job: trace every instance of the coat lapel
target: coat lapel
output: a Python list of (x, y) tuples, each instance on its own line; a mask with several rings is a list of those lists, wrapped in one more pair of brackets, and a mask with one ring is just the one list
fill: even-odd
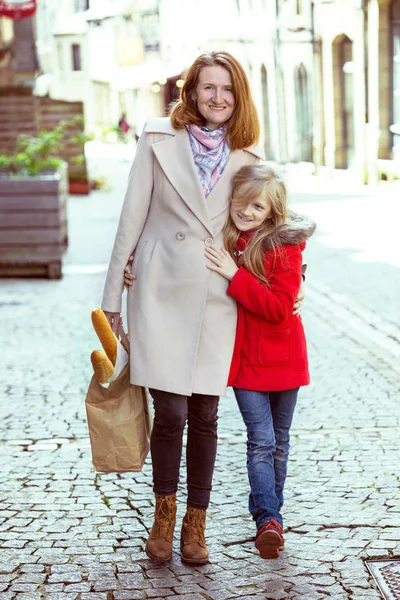
[(176, 130), (176, 134), (160, 142), (153, 143), (152, 146), (154, 153), (162, 169), (170, 182), (193, 213), (211, 234), (213, 234), (212, 225), (207, 203), (196, 168), (193, 158), (188, 134), (186, 129)]

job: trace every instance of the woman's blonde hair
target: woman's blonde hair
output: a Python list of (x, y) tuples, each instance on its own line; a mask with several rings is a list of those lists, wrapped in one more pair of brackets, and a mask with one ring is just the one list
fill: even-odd
[[(276, 257), (277, 245), (272, 234), (285, 222), (287, 215), (287, 191), (285, 183), (278, 172), (266, 163), (259, 165), (247, 165), (239, 169), (234, 178), (231, 201), (236, 206), (246, 206), (257, 199), (263, 193), (271, 208), (270, 213), (261, 226), (255, 231), (241, 256), (237, 260), (239, 266), (243, 265), (252, 274), (263, 284), (269, 285), (264, 263), (266, 249), (273, 248)], [(241, 233), (237, 228), (229, 214), (224, 230), (224, 244), (229, 253), (234, 256), (236, 245)]]
[(246, 148), (258, 142), (260, 134), (260, 127), (256, 109), (251, 95), (249, 83), (243, 67), (232, 55), (223, 51), (203, 54), (196, 59), (187, 72), (183, 86), (181, 90), (179, 99), (172, 109), (171, 114), (172, 125), (177, 129), (181, 129), (185, 126), (193, 124), (199, 126), (204, 125), (204, 119), (198, 109), (196, 98), (196, 89), (201, 69), (207, 66), (220, 66), (229, 71), (232, 81), (232, 90), (235, 100), (235, 106), (232, 115), (227, 123), (227, 138), (231, 150)]

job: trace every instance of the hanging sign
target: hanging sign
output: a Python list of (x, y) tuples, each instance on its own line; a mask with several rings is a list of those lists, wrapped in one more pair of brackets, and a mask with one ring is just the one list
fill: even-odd
[(36, 11), (36, 0), (0, 0), (0, 16), (4, 16), (17, 21), (30, 17), (34, 15)]

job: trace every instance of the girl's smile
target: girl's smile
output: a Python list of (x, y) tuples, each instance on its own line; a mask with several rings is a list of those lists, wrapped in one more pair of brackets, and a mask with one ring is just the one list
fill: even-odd
[(238, 217), (245, 222), (252, 222), (252, 219), (251, 218), (247, 218), (242, 215), (239, 213), (238, 212)]

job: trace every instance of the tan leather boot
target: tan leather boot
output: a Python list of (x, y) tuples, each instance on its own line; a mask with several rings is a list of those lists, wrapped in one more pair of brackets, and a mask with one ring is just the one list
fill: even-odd
[(181, 557), (183, 562), (191, 564), (203, 564), (208, 562), (208, 551), (205, 540), (206, 516), (206, 510), (201, 510), (188, 506), (187, 511), (182, 523), (181, 536)]
[(156, 502), (154, 522), (146, 544), (145, 550), (150, 559), (160, 562), (168, 562), (172, 556), (172, 544), (175, 524), (176, 522), (176, 495), (165, 496), (161, 496), (155, 495)]

